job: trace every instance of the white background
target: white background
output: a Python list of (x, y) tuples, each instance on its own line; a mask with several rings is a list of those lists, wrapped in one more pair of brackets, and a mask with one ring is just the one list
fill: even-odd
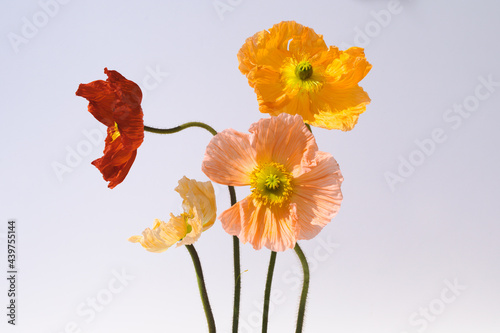
[[(361, 84), (373, 100), (351, 133), (314, 129), (320, 150), (334, 154), (346, 179), (342, 188), (345, 198), (339, 215), (313, 240), (300, 243), (311, 263), (312, 279), (304, 332), (428, 333), (500, 332), (499, 207), (499, 125), (500, 84), (483, 85), (480, 78), (500, 83), (499, 6), (496, 1), (443, 1), (417, 0), (395, 3), (374, 0), (302, 1), (199, 0), (195, 1), (3, 1), (0, 6), (1, 37), (0, 142), (0, 263), (5, 273), (7, 219), (17, 219), (18, 294), (16, 327), (7, 324), (7, 279), (0, 278), (1, 332), (61, 333), (66, 332), (206, 332), (206, 325), (190, 257), (182, 246), (155, 255), (126, 239), (153, 225), (153, 219), (181, 213), (181, 198), (173, 190), (182, 176), (207, 181), (200, 168), (204, 150), (211, 136), (202, 129), (190, 129), (172, 136), (147, 133), (132, 169), (124, 182), (111, 191), (91, 162), (102, 155), (103, 141), (93, 143), (83, 134), (103, 128), (87, 111), (87, 100), (74, 96), (79, 84), (105, 78), (103, 67), (114, 69), (142, 86), (145, 125), (169, 128), (188, 121), (204, 121), (219, 131), (230, 127), (243, 131), (266, 114), (259, 114), (255, 94), (239, 71), (236, 55), (246, 38), (283, 20), (295, 20), (323, 35), (328, 45), (363, 46), (373, 68)], [(232, 240), (217, 223), (195, 244), (201, 258), (219, 332), (230, 332), (232, 309)], [(268, 332), (294, 332), (301, 273), (293, 250), (278, 254), (273, 289), (275, 293)], [(241, 332), (260, 332), (260, 314), (269, 250), (254, 251), (248, 244), (242, 246), (242, 285)], [(226, 187), (216, 186), (219, 214), (230, 206)], [(70, 171), (58, 175), (54, 166), (66, 165)], [(441, 142), (429, 143), (436, 128)], [(122, 283), (114, 277), (122, 273), (129, 277)], [(244, 189), (237, 194), (241, 200), (249, 189)], [(386, 177), (400, 177), (390, 185)], [(96, 311), (91, 306), (92, 299), (97, 299)], [(69, 157), (75, 150), (80, 158)]]

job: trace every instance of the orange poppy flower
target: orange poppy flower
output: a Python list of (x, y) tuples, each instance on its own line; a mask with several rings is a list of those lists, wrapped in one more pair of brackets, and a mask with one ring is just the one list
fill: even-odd
[(108, 188), (113, 188), (122, 182), (128, 173), (136, 157), (137, 150), (143, 141), (144, 133), (143, 113), (141, 108), (142, 92), (137, 84), (125, 78), (118, 72), (105, 68), (104, 72), (108, 77), (107, 81), (99, 80), (86, 84), (81, 83), (75, 95), (86, 98), (89, 102), (88, 111), (99, 121), (108, 127), (105, 142), (104, 156), (92, 162), (101, 172), (105, 180), (109, 182)]
[(373, 67), (367, 62), (362, 48), (354, 47), (342, 52), (333, 46), (327, 47), (322, 36), (317, 34), (310, 28), (301, 25), (293, 21), (277, 23), (268, 31), (264, 30), (247, 39), (238, 53), (239, 69), (248, 79), (250, 86), (254, 88), (258, 99), (260, 111), (275, 116), (281, 113), (298, 114), (302, 116), (305, 122), (314, 126), (332, 129), (351, 130), (357, 122), (359, 115), (365, 111), (370, 99), (367, 94), (358, 84)]
[(280, 114), (279, 116), (260, 120), (249, 128), (250, 135), (230, 129), (225, 130), (213, 137), (206, 150), (201, 170), (213, 181), (228, 186), (251, 186), (251, 194), (222, 213), (219, 218), (225, 231), (232, 235), (236, 235), (243, 243), (250, 242), (256, 250), (265, 246), (273, 251), (282, 251), (294, 247), (297, 240), (314, 238), (338, 212), (342, 200), (341, 185), (343, 178), (337, 163), (329, 153), (319, 151), (312, 133), (307, 129), (299, 115)]

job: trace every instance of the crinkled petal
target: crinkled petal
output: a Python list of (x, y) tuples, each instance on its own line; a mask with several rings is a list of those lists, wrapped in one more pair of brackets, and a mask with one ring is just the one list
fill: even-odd
[(177, 247), (184, 245), (190, 245), (197, 241), (200, 237), (203, 230), (202, 221), (196, 209), (197, 208), (193, 208), (191, 215), (187, 216), (183, 214), (179, 217), (172, 216), (172, 218), (179, 218), (181, 219), (191, 227), (191, 229), (177, 245)]
[(366, 110), (366, 107), (371, 101), (367, 94), (361, 87), (357, 86), (351, 88), (341, 89), (336, 89), (330, 85), (326, 84), (320, 92), (314, 96), (314, 101), (318, 106), (318, 111), (314, 116), (314, 121), (310, 123), (315, 126), (331, 129), (339, 129), (345, 131), (351, 130), (356, 124), (360, 114)]
[(78, 90), (76, 91), (76, 95), (86, 98), (89, 102), (88, 110), (98, 121), (109, 127), (114, 126), (115, 120), (114, 122), (113, 111), (116, 101), (116, 97), (108, 82), (102, 80), (98, 80), (87, 84), (80, 84)]
[[(270, 112), (270, 114), (275, 116), (282, 113), (285, 113), (293, 115), (301, 115), (305, 123), (312, 123), (316, 112), (315, 108), (311, 101), (310, 93), (306, 91), (304, 92), (297, 92), (293, 97), (288, 99), (288, 103), (284, 107), (280, 109), (275, 109)], [(276, 111), (279, 110), (279, 112)]]
[(219, 219), (223, 228), (228, 234), (236, 236), (240, 234), (242, 226), (243, 221), (243, 217), (242, 213), (246, 208), (246, 210), (250, 209), (251, 199), (250, 197), (247, 197), (240, 201), (239, 201), (223, 212), (219, 217)]
[(284, 91), (285, 87), (283, 83), (280, 79), (281, 74), (279, 72), (272, 70), (267, 67), (257, 67), (248, 74), (249, 82), (251, 81), (258, 97), (259, 108), (262, 113), (271, 113), (275, 110), (283, 107), (290, 102), (287, 95)]
[(280, 114), (279, 116), (259, 120), (250, 127), (249, 132), (253, 134), (256, 157), (258, 163), (276, 162), (284, 165), (287, 170), (295, 175), (302, 173), (303, 159), (307, 161), (313, 158), (318, 148), (317, 147), (314, 137), (304, 124), (302, 117), (298, 115), (294, 116), (287, 114)]
[(372, 67), (365, 58), (364, 49), (357, 47), (352, 47), (347, 50), (340, 52), (337, 59), (328, 65), (325, 72), (327, 82), (333, 85), (338, 89), (353, 87), (357, 85), (368, 73)]
[[(306, 54), (310, 57), (314, 57), (318, 53), (328, 50), (327, 46), (323, 39), (323, 36), (318, 34), (312, 29), (292, 21), (287, 22), (283, 22), (277, 25), (283, 34), (292, 37), (288, 47), (289, 51), (293, 53), (298, 60)], [(282, 28), (287, 25), (288, 31)]]
[(133, 236), (128, 239), (134, 243), (139, 243), (148, 251), (158, 253), (163, 252), (176, 243), (186, 235), (186, 224), (182, 218), (176, 218), (172, 216), (172, 217), (168, 223), (156, 219), (153, 229), (147, 228), (143, 231), (141, 236)]
[(257, 33), (254, 36), (247, 38), (244, 44), (239, 51), (237, 55), (239, 62), (239, 68), (242, 74), (247, 75), (250, 71), (256, 67), (261, 59), (271, 59), (267, 63), (272, 66), (272, 60), (278, 60), (277, 65), (279, 69), (279, 63), (282, 59), (274, 59), (274, 57), (269, 57), (270, 50), (267, 50), (265, 46), (269, 38), (269, 32), (264, 30)]
[(184, 212), (189, 215), (196, 214), (199, 218), (204, 231), (211, 227), (214, 223), (216, 218), (216, 201), (214, 189), (210, 181), (204, 182), (200, 182), (193, 179), (190, 179), (184, 176), (178, 183), (180, 184), (175, 189), (181, 196), (183, 199), (183, 204)]
[(98, 80), (85, 84), (80, 84), (78, 89), (76, 95), (86, 98), (89, 102), (89, 110), (94, 116), (98, 120), (110, 128), (116, 123), (123, 123), (124, 129), (128, 128), (128, 123), (136, 121), (137, 115), (140, 115), (140, 122), (142, 122), (142, 112), (140, 104), (142, 99), (142, 93), (138, 85), (132, 81), (128, 80), (116, 71), (105, 68), (104, 71), (108, 78), (106, 81)]
[(202, 171), (213, 181), (220, 184), (235, 186), (242, 186), (250, 184), (250, 177), (251, 173), (257, 164), (255, 158), (256, 153), (254, 148), (251, 144), (251, 138), (249, 134), (242, 133), (232, 129), (227, 129), (215, 135), (209, 143), (206, 149), (202, 165)]
[(236, 235), (244, 243), (250, 242), (255, 250), (265, 247), (273, 251), (284, 251), (295, 246), (296, 240), (296, 232), (297, 216), (295, 204), (281, 207), (276, 206), (272, 207), (266, 206), (255, 202), (251, 197), (247, 197), (230, 208), (221, 214), (219, 218), (225, 231), (232, 235)]
[[(278, 71), (283, 60), (290, 55), (288, 48), (289, 41), (293, 38), (293, 34), (297, 35), (298, 26), (303, 27), (293, 22), (284, 22), (275, 25), (268, 31), (264, 30), (257, 33), (253, 36), (247, 39), (237, 55), (239, 62), (239, 69), (243, 74), (248, 75), (250, 71), (258, 66), (266, 66)], [(253, 82), (250, 78), (249, 83), (253, 88)]]
[[(104, 180), (109, 182), (108, 187), (112, 189), (123, 181), (127, 175), (132, 165), (135, 160), (137, 154), (137, 150), (129, 151), (114, 151), (110, 149), (105, 149), (105, 153), (103, 157), (100, 158), (93, 161), (92, 164), (98, 168), (102, 174)], [(118, 157), (113, 160), (113, 156)]]
[(317, 235), (322, 228), (338, 213), (342, 200), (341, 184), (343, 180), (338, 164), (330, 153), (318, 151), (315, 158), (311, 163), (310, 171), (304, 173), (295, 179), (294, 194), (291, 201), (296, 204), (297, 208), (298, 222), (297, 226), (298, 232), (298, 239), (310, 239)]

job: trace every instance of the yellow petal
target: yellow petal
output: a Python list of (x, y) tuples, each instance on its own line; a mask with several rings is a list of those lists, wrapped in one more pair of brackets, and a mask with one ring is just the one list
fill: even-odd
[(188, 227), (188, 232), (185, 236), (177, 245), (177, 247), (184, 245), (190, 245), (197, 241), (200, 237), (203, 230), (202, 222), (195, 208), (190, 215), (186, 214), (181, 214), (181, 216), (176, 218), (182, 218), (184, 222)]
[(184, 211), (189, 217), (194, 216), (198, 219), (204, 231), (211, 227), (215, 221), (216, 217), (216, 203), (215, 194), (212, 183), (210, 181), (204, 182), (200, 182), (193, 179), (190, 179), (184, 176), (179, 182), (179, 184), (175, 190), (180, 194), (183, 199), (183, 207)]
[(177, 219), (172, 217), (168, 223), (166, 223), (158, 219), (155, 220), (155, 223), (152, 229), (147, 228), (142, 232), (142, 236), (133, 236), (128, 239), (130, 242), (139, 243), (148, 251), (158, 253), (163, 252), (183, 238), (186, 234), (187, 230), (187, 226), (183, 219)]
[(216, 203), (214, 190), (210, 181), (204, 182), (189, 179), (184, 176), (179, 182), (178, 186), (175, 190), (180, 194), (183, 199), (183, 205), (184, 213), (177, 216), (170, 214), (170, 220), (166, 223), (157, 219), (152, 229), (148, 228), (143, 231), (142, 236), (132, 236), (128, 240), (134, 243), (140, 243), (147, 250), (151, 252), (163, 252), (176, 243), (179, 242), (177, 246), (193, 244), (200, 237), (201, 233), (211, 227), (215, 221), (216, 217)]

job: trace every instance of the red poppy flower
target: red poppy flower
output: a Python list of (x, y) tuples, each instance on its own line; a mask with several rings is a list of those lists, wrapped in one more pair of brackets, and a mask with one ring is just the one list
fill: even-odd
[(135, 159), (139, 147), (143, 141), (144, 133), (143, 113), (141, 108), (142, 92), (137, 84), (125, 78), (118, 72), (105, 68), (104, 72), (108, 77), (107, 81), (99, 80), (85, 84), (81, 83), (75, 95), (86, 98), (89, 102), (88, 111), (99, 121), (108, 127), (105, 142), (104, 156), (92, 162), (102, 173), (104, 180), (109, 182), (108, 188), (113, 188), (122, 182), (128, 173)]

